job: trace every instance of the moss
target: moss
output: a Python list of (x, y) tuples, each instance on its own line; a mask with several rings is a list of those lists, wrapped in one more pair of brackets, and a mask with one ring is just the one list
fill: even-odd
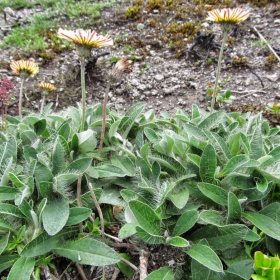
[(160, 9), (159, 10), (163, 8), (164, 6), (164, 1), (162, 0), (148, 0), (147, 3), (146, 8), (148, 12), (150, 12), (156, 9)]
[(243, 57), (239, 58), (233, 58), (232, 61), (232, 65), (236, 67), (248, 66), (248, 59), (246, 57)]
[(232, 47), (233, 45), (234, 47), (235, 39), (235, 38), (229, 36), (227, 39), (227, 42), (228, 46)]
[(278, 60), (277, 59), (274, 54), (270, 54), (266, 59), (264, 63), (264, 66), (270, 70), (273, 69), (274, 66), (276, 65)]
[(134, 6), (130, 7), (126, 10), (125, 15), (126, 18), (134, 19), (138, 19), (140, 16), (140, 12), (142, 9), (142, 7), (140, 6)]
[(52, 51), (50, 52), (44, 51), (46, 52), (42, 52), (38, 53), (38, 56), (42, 58), (44, 63), (49, 63), (54, 59), (55, 55), (56, 54)]
[(156, 28), (156, 20), (153, 18), (149, 20), (149, 26), (154, 28), (155, 26)]
[(250, 3), (256, 6), (261, 7), (265, 6), (272, 3), (278, 3), (279, 0), (240, 0), (237, 2), (244, 3)]
[(192, 36), (196, 34), (197, 32), (197, 28), (196, 24), (192, 21), (190, 21), (182, 24), (178, 24), (177, 22), (172, 23), (166, 27), (168, 28), (165, 30), (169, 33), (176, 34), (181, 33), (184, 35)]

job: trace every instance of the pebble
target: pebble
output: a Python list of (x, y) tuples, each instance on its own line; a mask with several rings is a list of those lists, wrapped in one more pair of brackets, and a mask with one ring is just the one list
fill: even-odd
[(160, 74), (156, 74), (154, 77), (155, 80), (160, 81), (164, 80), (164, 76)]

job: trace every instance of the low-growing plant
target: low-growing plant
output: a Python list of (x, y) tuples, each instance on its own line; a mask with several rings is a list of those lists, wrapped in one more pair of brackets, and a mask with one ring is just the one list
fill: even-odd
[[(162, 245), (181, 248), (184, 261), (184, 274), (195, 279), (205, 279), (206, 274), (212, 279), (237, 276), (249, 280), (254, 264), (252, 257), (257, 250), (268, 251), (273, 255), (278, 253), (280, 223), (277, 214), (280, 208), (280, 203), (273, 201), (273, 195), (279, 188), (280, 144), (279, 128), (271, 128), (261, 116), (220, 111), (210, 114), (193, 105), (191, 115), (179, 109), (174, 116), (163, 114), (157, 118), (153, 110), (144, 112), (145, 104), (141, 103), (132, 106), (123, 116), (107, 108), (106, 121), (106, 130), (102, 152), (98, 154), (97, 147), (102, 120), (102, 105), (97, 104), (86, 109), (86, 130), (80, 133), (81, 111), (73, 106), (55, 115), (47, 104), (42, 114), (31, 114), (21, 119), (8, 117), (7, 133), (1, 132), (1, 201), (0, 205), (2, 237), (1, 241), (0, 271), (9, 270), (9, 278), (18, 275), (23, 279), (29, 279), (39, 260), (55, 255), (65, 257), (80, 264), (105, 265), (121, 262), (119, 253), (108, 246), (106, 240), (100, 242), (101, 224), (92, 218), (93, 212), (99, 216), (88, 185), (91, 185), (103, 212), (105, 226), (118, 222), (121, 228), (115, 240), (144, 244), (144, 250), (148, 251), (150, 246)], [(163, 267), (149, 275), (147, 279), (154, 279), (156, 274), (175, 275), (171, 268)], [(105, 209), (112, 209), (117, 207), (121, 208), (116, 216), (107, 215)], [(110, 226), (105, 232), (110, 233)], [(26, 264), (23, 271), (22, 263)]]
[(269, 257), (258, 250), (254, 255), (254, 267), (256, 274), (252, 274), (251, 276), (253, 280), (269, 280), (267, 279), (275, 280), (280, 279), (280, 262), (278, 254), (274, 257)]

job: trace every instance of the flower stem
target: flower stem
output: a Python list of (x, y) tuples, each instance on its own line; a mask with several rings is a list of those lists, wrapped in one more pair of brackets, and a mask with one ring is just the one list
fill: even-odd
[(108, 84), (105, 91), (103, 103), (102, 120), (102, 127), (100, 141), (99, 145), (98, 152), (101, 153), (103, 145), (105, 133), (106, 125), (106, 108), (108, 100), (108, 96), (110, 87), (110, 83), (108, 83)]
[(229, 34), (225, 31), (224, 31), (222, 44), (220, 50), (218, 61), (218, 64), (216, 74), (216, 78), (215, 82), (214, 89), (212, 97), (210, 113), (214, 112), (213, 111), (216, 100), (218, 87), (219, 77), (220, 75), (221, 65), (223, 54), (224, 49), (225, 45), (228, 35)]
[(40, 110), (40, 114), (42, 114), (44, 106), (45, 100), (45, 95), (43, 94), (41, 106)]
[(81, 80), (82, 98), (82, 116), (80, 132), (84, 131), (85, 120), (86, 104), (86, 97), (85, 80), (85, 59), (82, 55), (80, 58), (81, 68)]
[(23, 91), (24, 77), (21, 77), (21, 83), (19, 97), (19, 115), (21, 118), (22, 114), (22, 95)]

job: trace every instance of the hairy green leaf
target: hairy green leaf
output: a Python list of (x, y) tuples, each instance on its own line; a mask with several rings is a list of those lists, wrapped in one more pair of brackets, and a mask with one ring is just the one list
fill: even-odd
[(198, 212), (195, 210), (191, 210), (182, 214), (177, 221), (173, 230), (173, 236), (179, 236), (184, 233), (186, 232), (194, 226), (198, 219)]
[(198, 127), (202, 129), (209, 129), (216, 125), (217, 124), (221, 123), (222, 119), (224, 118), (225, 112), (223, 111), (217, 111), (207, 116), (204, 120), (199, 123)]
[(159, 235), (153, 234), (146, 231), (142, 228), (138, 226), (136, 226), (136, 231), (138, 235), (142, 240), (148, 244), (154, 244), (152, 245), (159, 244), (165, 244), (165, 238)]
[(198, 187), (201, 192), (207, 197), (214, 201), (216, 203), (223, 206), (227, 205), (227, 192), (222, 188), (218, 186), (212, 184), (206, 183), (198, 183)]
[(60, 141), (59, 138), (57, 138), (54, 144), (52, 156), (52, 173), (55, 175), (62, 172), (65, 168), (66, 167), (65, 156), (65, 152), (63, 146), (62, 146)]
[(261, 230), (267, 235), (279, 241), (280, 241), (280, 234), (279, 236), (280, 228), (280, 224), (271, 218), (265, 215), (257, 213), (253, 213), (245, 212), (244, 211), (243, 216)]
[(211, 270), (218, 272), (223, 272), (223, 266), (220, 259), (219, 258), (215, 252), (209, 247), (205, 245), (199, 244), (195, 244), (187, 251), (185, 251), (188, 255), (197, 261)]
[(48, 202), (42, 213), (42, 215), (43, 225), (47, 233), (52, 236), (58, 233), (65, 225), (68, 219), (69, 215), (69, 205), (67, 200), (62, 197), (51, 200), (52, 201), (48, 201)]
[(102, 266), (114, 264), (120, 261), (120, 257), (115, 251), (105, 244), (99, 241), (90, 238), (81, 239), (76, 241), (69, 241), (63, 244), (63, 246), (57, 246), (53, 251), (54, 253), (72, 260), (73, 261), (78, 263), (83, 264), (98, 266)]
[(15, 217), (22, 218), (24, 217), (22, 213), (18, 208), (18, 207), (15, 206), (11, 204), (4, 203), (0, 203), (0, 213), (3, 214), (10, 215)]
[(225, 167), (217, 176), (218, 178), (223, 177), (234, 171), (235, 171), (249, 161), (249, 158), (245, 155), (239, 155), (232, 157), (227, 163)]
[(232, 225), (218, 226), (211, 225), (203, 227), (197, 230), (190, 236), (190, 240), (196, 241), (204, 239), (206, 239), (210, 247), (215, 250), (222, 250), (227, 248), (233, 246), (241, 241), (245, 237), (248, 232), (249, 229), (244, 225), (240, 224)]
[[(10, 235), (10, 232), (8, 232), (0, 238), (0, 256), (5, 249), (7, 247)], [(1, 224), (0, 226), (1, 228)]]
[(139, 201), (129, 201), (129, 206), (135, 217), (137, 221), (142, 228), (149, 233), (157, 235), (160, 233), (161, 221), (153, 209), (149, 206)]
[(210, 183), (214, 183), (216, 182), (215, 175), (217, 164), (216, 158), (216, 154), (215, 150), (213, 146), (209, 144), (210, 145), (207, 145), (203, 151), (200, 161), (199, 173), (201, 178), (203, 182)]
[(174, 274), (172, 270), (168, 267), (162, 267), (158, 269), (149, 274), (145, 279), (146, 280), (174, 280)]
[(5, 270), (13, 266), (13, 265), (19, 257), (19, 255), (18, 254), (14, 254), (12, 255), (0, 255), (0, 273)]
[(17, 279), (24, 280), (30, 280), (31, 275), (35, 265), (35, 259), (22, 256), (14, 263), (14, 264), (9, 273), (7, 280), (19, 280)]
[(92, 212), (91, 209), (83, 207), (73, 207), (71, 208), (70, 209), (69, 216), (67, 222), (66, 221), (66, 226), (76, 225), (77, 224), (85, 220), (90, 216)]
[(167, 244), (177, 247), (187, 247), (189, 246), (189, 242), (185, 239), (181, 237), (177, 236), (172, 237), (167, 239)]
[(223, 226), (223, 222), (219, 211), (213, 210), (204, 210), (200, 213), (199, 218), (199, 222), (206, 223), (206, 224), (210, 224), (218, 226)]
[(26, 245), (21, 253), (21, 256), (30, 257), (34, 257), (46, 254), (58, 246), (63, 244), (66, 242), (67, 238), (72, 236), (73, 235), (77, 234), (78, 230), (77, 228), (68, 228), (65, 230), (63, 230), (53, 236), (48, 235), (46, 232), (44, 232), (28, 243)]
[(230, 224), (234, 222), (235, 221), (240, 221), (242, 213), (241, 207), (237, 197), (236, 197), (234, 193), (230, 192), (228, 194), (228, 209), (227, 224)]
[(0, 201), (10, 200), (14, 200), (17, 193), (18, 195), (19, 191), (17, 188), (5, 186), (0, 186)]

